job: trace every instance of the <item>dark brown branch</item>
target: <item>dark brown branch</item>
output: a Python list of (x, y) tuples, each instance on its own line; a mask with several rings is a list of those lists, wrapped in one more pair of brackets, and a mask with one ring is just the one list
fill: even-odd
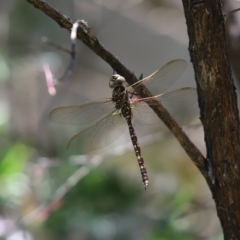
[(240, 237), (240, 193), (239, 189), (240, 177), (240, 129), (239, 114), (237, 104), (237, 95), (232, 76), (227, 53), (225, 30), (225, 21), (221, 7), (221, 0), (201, 1), (203, 0), (183, 0), (183, 3), (188, 30), (189, 40), (189, 50), (194, 69), (199, 99), (200, 113), (200, 118), (203, 124), (207, 151), (207, 157), (211, 162), (216, 181), (216, 185), (209, 185), (216, 204), (217, 211), (223, 230), (225, 240), (238, 240)]
[[(78, 28), (77, 37), (80, 40), (94, 52), (110, 65), (116, 72), (125, 77), (128, 83), (131, 84), (138, 80), (134, 74), (128, 69), (112, 54), (105, 49), (98, 40), (91, 32), (88, 26), (83, 26)], [(164, 108), (160, 103), (157, 107), (155, 105), (153, 109), (160, 118), (167, 126), (170, 130), (173, 133), (189, 156), (205, 177), (207, 180), (207, 172), (205, 168), (205, 160), (202, 154), (190, 140), (186, 134), (181, 129), (176, 122)], [(62, 27), (66, 29), (70, 32), (71, 30), (73, 21), (69, 18), (63, 15), (44, 1), (40, 0), (25, 0), (30, 3), (43, 12), (55, 21)], [(143, 97), (150, 97), (151, 95), (147, 89), (143, 88), (140, 94)]]

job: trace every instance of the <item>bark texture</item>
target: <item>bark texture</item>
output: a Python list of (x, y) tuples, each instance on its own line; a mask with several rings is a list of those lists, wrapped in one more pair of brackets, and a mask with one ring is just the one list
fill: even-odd
[(189, 50), (194, 69), (199, 99), (200, 117), (204, 127), (206, 147), (207, 149), (207, 159), (210, 161), (215, 179), (215, 184), (209, 184), (213, 197), (215, 201), (218, 215), (223, 229), (224, 239), (229, 240), (236, 240), (240, 238), (240, 152), (239, 115), (237, 105), (237, 96), (228, 60), (225, 31), (225, 20), (222, 13), (220, 0), (203, 1), (191, 0), (183, 0), (183, 4), (187, 23), (189, 39)]

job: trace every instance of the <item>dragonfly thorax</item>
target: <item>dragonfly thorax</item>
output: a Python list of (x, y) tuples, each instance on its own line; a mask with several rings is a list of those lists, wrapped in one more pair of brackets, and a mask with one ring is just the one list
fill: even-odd
[(115, 74), (113, 75), (112, 75), (109, 82), (109, 86), (110, 88), (114, 88), (118, 86), (121, 86), (126, 83), (126, 82), (125, 78), (120, 75), (116, 74)]

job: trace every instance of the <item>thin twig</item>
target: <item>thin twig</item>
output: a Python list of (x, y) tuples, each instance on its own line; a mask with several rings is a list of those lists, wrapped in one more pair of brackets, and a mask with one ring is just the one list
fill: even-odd
[(225, 18), (229, 16), (229, 15), (234, 13), (238, 11), (240, 11), (240, 8), (236, 8), (238, 9), (235, 9), (229, 12), (224, 14), (223, 17), (225, 17)]
[[(183, 132), (181, 128), (161, 104), (156, 105), (155, 101), (155, 106), (151, 106), (154, 111), (165, 124), (169, 129), (175, 136), (188, 155), (199, 169), (206, 179), (209, 178), (204, 164), (205, 158), (197, 148), (190, 140), (187, 135)], [(119, 61), (115, 56), (105, 49), (95, 36), (91, 33), (90, 28), (87, 25), (83, 26), (78, 26), (77, 37), (80, 40), (94, 52), (110, 65), (116, 72), (125, 78), (128, 84), (132, 84), (138, 80), (136, 76)], [(25, 0), (30, 3), (43, 12), (58, 23), (62, 27), (66, 29), (70, 32), (72, 28), (72, 20), (59, 12), (44, 1), (42, 0)], [(142, 97), (150, 97), (152, 96), (148, 90), (143, 86), (139, 94)]]
[(41, 39), (43, 43), (44, 43), (52, 47), (54, 47), (54, 48), (69, 54), (71, 54), (71, 51), (62, 47), (55, 43), (51, 41), (46, 37), (42, 37)]
[(54, 78), (49, 66), (46, 64), (44, 64), (43, 69), (45, 74), (47, 87), (48, 87), (48, 91), (50, 95), (54, 95), (56, 94), (56, 90), (55, 86), (60, 82), (67, 79), (70, 76), (74, 69), (76, 60), (76, 43), (77, 29), (80, 24), (84, 27), (88, 24), (84, 21), (82, 20), (78, 20), (73, 24), (70, 36), (71, 40), (71, 51), (65, 49), (50, 41), (45, 37), (42, 38), (42, 41), (47, 44), (58, 49), (63, 51), (69, 53), (71, 57), (68, 65), (62, 76), (58, 78)]

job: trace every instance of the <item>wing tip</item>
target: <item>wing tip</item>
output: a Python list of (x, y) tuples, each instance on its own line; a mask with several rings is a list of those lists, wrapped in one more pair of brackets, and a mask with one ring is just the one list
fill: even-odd
[(172, 65), (170, 64), (177, 63), (182, 65), (182, 69), (185, 70), (187, 66), (187, 61), (183, 59), (175, 59), (168, 62), (168, 63), (163, 66), (165, 66)]

